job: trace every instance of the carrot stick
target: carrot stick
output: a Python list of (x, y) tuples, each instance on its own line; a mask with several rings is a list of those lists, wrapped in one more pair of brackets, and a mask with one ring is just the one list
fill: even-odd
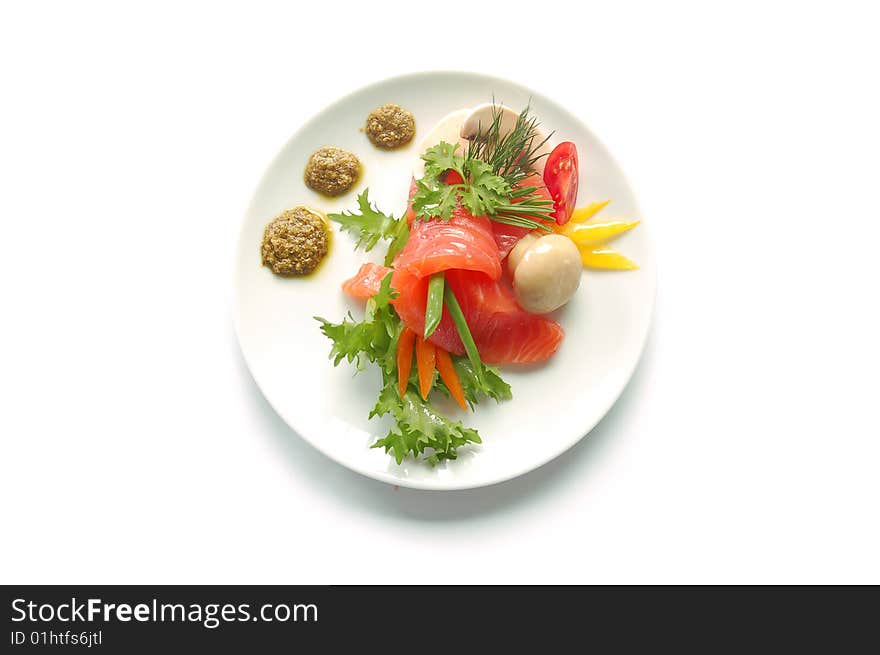
[(416, 335), (416, 357), (421, 396), (426, 400), (433, 384), (435, 365), (435, 347), (432, 342), (424, 340), (420, 335)]
[(416, 334), (405, 326), (399, 337), (397, 351), (398, 384), (400, 397), (403, 398), (407, 388), (412, 364), (412, 358), (414, 342)]
[(436, 348), (436, 366), (441, 378), (449, 390), (452, 396), (462, 409), (467, 410), (467, 406), (460, 379), (455, 369), (451, 358), (448, 352), (440, 348)]

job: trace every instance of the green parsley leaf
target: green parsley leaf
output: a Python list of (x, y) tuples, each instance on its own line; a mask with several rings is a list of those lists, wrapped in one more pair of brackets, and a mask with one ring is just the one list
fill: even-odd
[(464, 188), (461, 192), (460, 196), (462, 204), (472, 215), (477, 216), (488, 215), (491, 219), (496, 212), (496, 206), (504, 203), (505, 199), (498, 194), (492, 191), (476, 185), (471, 185)]
[(496, 215), (498, 207), (508, 204), (512, 196), (512, 190), (504, 178), (495, 174), (487, 163), (476, 159), (470, 159), (463, 162), (469, 177), (470, 182), (461, 193), (462, 204), (474, 215)]
[(457, 194), (461, 189), (463, 185), (443, 185), (435, 178), (426, 178), (416, 181), (417, 190), (412, 199), (413, 209), (419, 218), (427, 219), (439, 217), (444, 220), (450, 219), (457, 204)]
[(441, 141), (439, 144), (428, 149), (425, 152), (421, 157), (425, 163), (425, 177), (437, 178), (448, 170), (455, 170), (463, 177), (465, 177), (463, 167), (464, 157), (455, 154), (459, 144), (451, 144)]
[(477, 186), (500, 195), (510, 197), (512, 194), (512, 190), (506, 179), (494, 173), (490, 165), (480, 160), (474, 159), (466, 160), (466, 166), (472, 185)]

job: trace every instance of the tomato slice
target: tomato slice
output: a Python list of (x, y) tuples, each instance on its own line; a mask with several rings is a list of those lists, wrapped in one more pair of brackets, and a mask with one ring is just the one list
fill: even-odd
[(568, 222), (575, 208), (577, 199), (579, 176), (579, 171), (577, 151), (575, 144), (571, 142), (562, 142), (551, 152), (546, 161), (543, 178), (545, 184), (554, 202), (555, 211), (551, 216), (555, 218), (557, 224), (562, 225)]
[(450, 170), (446, 171), (445, 174), (444, 181), (446, 185), (450, 185), (462, 184), (464, 181), (460, 174), (454, 170)]

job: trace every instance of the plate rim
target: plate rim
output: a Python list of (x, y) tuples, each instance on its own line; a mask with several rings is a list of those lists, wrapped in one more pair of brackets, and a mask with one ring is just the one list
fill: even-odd
[(589, 435), (615, 405), (629, 385), (638, 366), (642, 360), (654, 320), (657, 290), (657, 264), (650, 232), (642, 222), (640, 226), (652, 255), (649, 267), (640, 269), (650, 273), (650, 293), (648, 299), (647, 316), (639, 341), (637, 353), (623, 378), (624, 382), (608, 401), (591, 425), (584, 427), (581, 435), (563, 445), (555, 452), (509, 472), (479, 481), (434, 478), (420, 479), (399, 478), (388, 472), (373, 469), (336, 457), (330, 449), (325, 449), (318, 440), (312, 440), (295, 427), (275, 405), (258, 380), (241, 338), (240, 324), (241, 292), (238, 271), (239, 256), (244, 244), (247, 218), (258, 201), (258, 194), (270, 172), (295, 140), (326, 111), (343, 104), (353, 97), (372, 87), (392, 82), (405, 82), (410, 79), (437, 76), (461, 76), (518, 87), (537, 99), (561, 107), (586, 132), (599, 143), (613, 163), (630, 193), (637, 215), (642, 217), (641, 204), (629, 178), (609, 148), (581, 118), (542, 92), (516, 81), (501, 76), (472, 71), (449, 69), (437, 69), (386, 76), (362, 85), (321, 108), (307, 119), (290, 135), (263, 169), (242, 217), (233, 257), (233, 325), (240, 353), (251, 378), (266, 402), (295, 436), (338, 465), (371, 479), (397, 487), (403, 487), (425, 491), (457, 491), (494, 486), (536, 471), (569, 451)]

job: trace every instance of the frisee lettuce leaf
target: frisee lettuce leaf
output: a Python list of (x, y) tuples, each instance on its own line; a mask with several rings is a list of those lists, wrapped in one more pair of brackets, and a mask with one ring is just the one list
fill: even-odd
[(360, 214), (349, 211), (328, 214), (329, 219), (339, 224), (342, 230), (350, 233), (357, 238), (356, 248), (363, 248), (365, 252), (372, 250), (380, 240), (391, 240), (385, 260), (385, 265), (389, 265), (404, 246), (409, 236), (409, 229), (406, 220), (383, 213), (373, 206), (368, 197), (369, 189), (365, 188), (363, 192), (356, 197)]
[(367, 362), (378, 363), (384, 370), (393, 371), (395, 366), (394, 355), (402, 324), (389, 302), (398, 294), (391, 288), (391, 273), (383, 278), (378, 293), (367, 301), (364, 320), (360, 322), (355, 321), (351, 313), (340, 323), (334, 324), (321, 317), (314, 317), (321, 323), (320, 330), (333, 342), (330, 355), (335, 367), (344, 359), (350, 363), (356, 362), (356, 370), (364, 370)]
[(482, 363), (482, 376), (477, 376), (472, 364), (467, 357), (453, 357), (453, 363), (460, 379), (465, 397), (472, 409), (483, 397), (493, 399), (497, 402), (512, 399), (511, 387), (501, 377), (497, 368)]
[(444, 460), (457, 458), (457, 449), (470, 443), (482, 443), (477, 430), (465, 427), (459, 422), (454, 422), (440, 414), (412, 388), (408, 389), (403, 398), (399, 396), (395, 379), (389, 377), (382, 389), (376, 405), (370, 413), (370, 417), (391, 414), (396, 423), (385, 437), (374, 442), (373, 448), (384, 448), (386, 453), (392, 453), (398, 465), (409, 453), (416, 457), (423, 456), (432, 466)]

